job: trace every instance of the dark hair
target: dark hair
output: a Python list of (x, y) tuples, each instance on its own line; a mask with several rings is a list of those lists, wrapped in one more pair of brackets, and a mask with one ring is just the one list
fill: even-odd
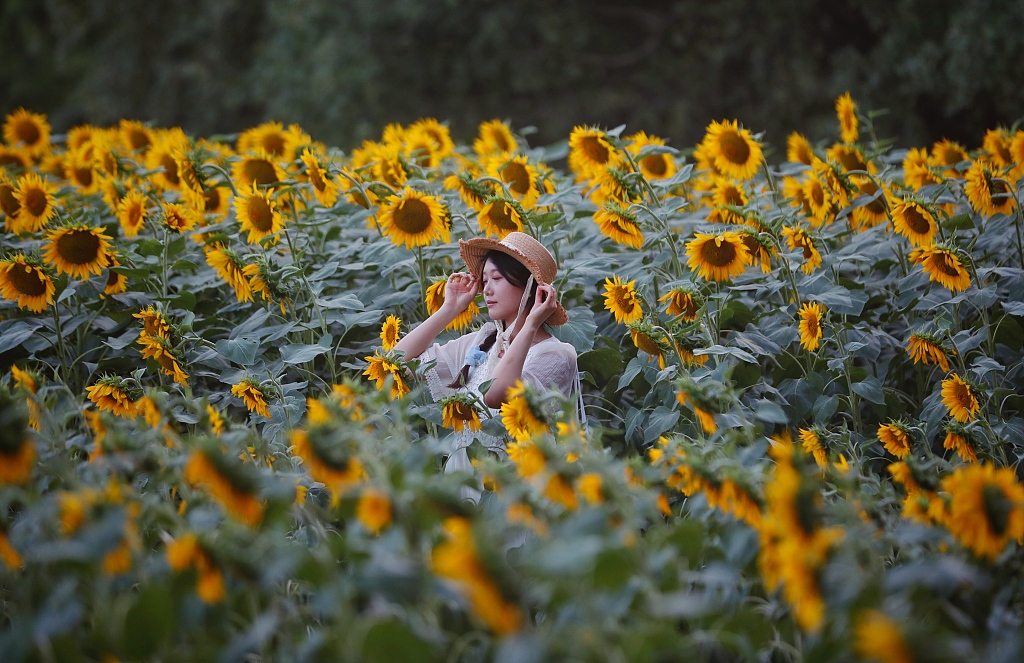
[[(501, 251), (491, 250), (486, 254), (480, 264), (480, 273), (476, 274), (482, 283), (483, 278), (482, 273), (486, 262), (490, 261), (501, 275), (513, 286), (519, 288), (525, 288), (531, 274), (530, 270), (523, 264), (511, 256)], [(464, 386), (468, 381), (469, 366), (465, 364), (448, 388), (455, 389)], [(496, 340), (496, 329), (480, 344), (479, 349), (487, 354)], [(532, 286), (530, 295), (527, 299), (525, 310), (529, 311), (533, 306), (536, 290), (538, 285), (535, 280)]]

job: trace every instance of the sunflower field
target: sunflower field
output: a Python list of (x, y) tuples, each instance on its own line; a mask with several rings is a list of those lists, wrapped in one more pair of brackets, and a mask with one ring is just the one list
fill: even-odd
[[(1024, 304), (1024, 131), (995, 127), (969, 148), (947, 140), (907, 150), (877, 137), (874, 119), (847, 94), (836, 100), (837, 135), (810, 139), (794, 131), (779, 148), (734, 120), (712, 121), (697, 146), (675, 148), (647, 133), (580, 125), (563, 143), (541, 148), (500, 120), (483, 123), (472, 145), (454, 144), (447, 126), (432, 119), (385, 127), (381, 139), (348, 151), (318, 143), (299, 126), (270, 122), (233, 135), (199, 137), (130, 120), (55, 134), (44, 116), (20, 108), (5, 118), (0, 156), (0, 646), (3, 661), (597, 661), (1020, 661), (1024, 653)], [(571, 321), (551, 331), (578, 350), (585, 420), (575, 397), (517, 387), (497, 417), (468, 398), (431, 403), (422, 364), (391, 350), (403, 333), (442, 306), (446, 277), (460, 268), (457, 239), (529, 232), (552, 250), (560, 266), (556, 287)], [(467, 428), (508, 436), (508, 459), (471, 447), (476, 475), (441, 472), (450, 433)], [(444, 334), (452, 339), (485, 321), (475, 303)], [(479, 505), (462, 499), (464, 489), (486, 487)]]

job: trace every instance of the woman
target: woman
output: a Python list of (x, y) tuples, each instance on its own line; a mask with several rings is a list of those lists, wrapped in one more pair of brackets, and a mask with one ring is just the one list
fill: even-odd
[[(543, 326), (564, 324), (568, 319), (552, 284), (557, 271), (555, 260), (542, 244), (527, 234), (512, 232), (501, 241), (483, 238), (460, 240), (460, 252), (468, 271), (454, 274), (447, 280), (444, 303), (441, 308), (403, 338), (396, 346), (409, 359), (436, 360), (436, 365), (425, 374), (434, 401), (461, 391), (476, 396), (496, 415), (509, 390), (519, 380), (540, 389), (556, 388), (566, 395), (571, 393), (578, 377), (574, 347), (555, 339)], [(441, 345), (433, 341), (472, 302), (478, 292), (482, 292), (491, 320), (483, 328)], [(465, 450), (475, 439), (500, 456), (505, 456), (505, 439), (467, 430), (455, 433), (452, 450), (444, 471), (474, 471)], [(464, 495), (475, 502), (479, 497), (479, 492), (468, 488)], [(489, 380), (490, 385), (486, 393), (481, 393), (480, 386)]]

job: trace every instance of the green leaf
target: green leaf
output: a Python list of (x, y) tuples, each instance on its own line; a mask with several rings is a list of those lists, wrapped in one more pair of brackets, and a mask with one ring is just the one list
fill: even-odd
[(13, 320), (10, 325), (5, 326), (0, 334), (0, 354), (20, 345), (23, 342), (32, 336), (34, 332), (43, 325), (39, 320)]
[(664, 406), (658, 406), (650, 416), (644, 434), (645, 442), (649, 443), (655, 440), (664, 433), (672, 428), (678, 420), (680, 416), (679, 410), (670, 409)]
[(123, 646), (127, 659), (137, 660), (148, 658), (157, 652), (169, 638), (174, 627), (174, 619), (176, 612), (170, 593), (162, 586), (151, 584), (140, 591), (138, 598), (125, 617)]
[(579, 355), (577, 362), (580, 370), (585, 371), (593, 376), (599, 385), (606, 383), (623, 369), (623, 365), (621, 353), (618, 349), (607, 347), (586, 351)]
[(282, 361), (287, 364), (298, 364), (307, 362), (322, 354), (327, 353), (331, 348), (333, 337), (331, 334), (326, 334), (315, 345), (301, 344), (290, 344), (283, 347), (280, 350)]
[(250, 366), (254, 363), (259, 347), (259, 337), (254, 333), (246, 333), (234, 339), (223, 339), (216, 342), (216, 351), (225, 358), (232, 362), (244, 367)]
[(885, 403), (884, 395), (880, 381), (873, 376), (869, 376), (862, 381), (852, 384), (851, 388), (853, 392), (861, 396), (870, 402), (881, 405)]
[(583, 353), (593, 349), (595, 334), (597, 330), (593, 312), (588, 307), (576, 307), (568, 311), (568, 322), (564, 325), (549, 327), (550, 331), (555, 338), (572, 345), (578, 353)]
[(951, 231), (962, 230), (969, 230), (975, 228), (975, 225), (970, 214), (964, 213), (952, 217), (941, 222), (941, 226), (946, 229)]
[(396, 620), (375, 622), (367, 631), (361, 647), (361, 659), (374, 663), (392, 663), (398, 661), (413, 663), (434, 661), (438, 659), (438, 651), (433, 644), (419, 637), (405, 624)]
[(761, 400), (755, 411), (755, 415), (759, 420), (771, 423), (783, 424), (787, 424), (789, 420), (784, 410), (778, 405), (772, 402), (765, 400)]
[(813, 416), (816, 422), (824, 422), (831, 418), (837, 411), (840, 398), (836, 395), (827, 396), (822, 394), (816, 400), (813, 407)]

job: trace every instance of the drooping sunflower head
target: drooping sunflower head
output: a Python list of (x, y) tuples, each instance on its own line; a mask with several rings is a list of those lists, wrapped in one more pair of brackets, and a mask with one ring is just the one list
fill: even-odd
[(905, 458), (911, 453), (912, 445), (911, 430), (909, 424), (901, 420), (897, 421), (890, 420), (890, 423), (878, 425), (877, 436), (887, 451), (901, 460)]
[(762, 273), (767, 274), (771, 272), (771, 256), (777, 254), (777, 248), (772, 237), (769, 233), (762, 233), (751, 227), (741, 227), (737, 232), (746, 247), (751, 258), (751, 265), (760, 265)]
[(100, 180), (92, 157), (91, 145), (86, 145), (80, 148), (69, 150), (65, 153), (64, 170), (69, 181), (81, 193), (86, 195), (98, 192)]
[(57, 201), (55, 194), (58, 188), (35, 173), (28, 173), (19, 178), (17, 185), (12, 194), (19, 204), (19, 208), (17, 218), (21, 231), (36, 232), (45, 227), (56, 214), (56, 207)]
[(401, 320), (397, 317), (393, 315), (388, 315), (382, 326), (380, 336), (384, 350), (389, 352), (398, 343), (400, 336)]
[(807, 138), (798, 132), (792, 132), (787, 138), (787, 161), (794, 163), (802, 163), (806, 165), (811, 165), (816, 157), (810, 144)]
[(523, 221), (527, 214), (518, 201), (502, 196), (497, 196), (488, 199), (487, 203), (478, 215), (478, 222), (483, 232), (487, 235), (502, 239), (511, 232), (523, 232), (525, 228)]
[(839, 164), (844, 172), (857, 171), (868, 171), (868, 165), (862, 152), (857, 147), (850, 145), (837, 143), (831, 148), (826, 153), (827, 160), (835, 162)]
[(473, 144), (474, 150), (481, 159), (501, 153), (515, 153), (518, 149), (518, 144), (509, 127), (505, 122), (496, 119), (480, 124), (478, 131), (478, 135)]
[(594, 220), (603, 234), (619, 244), (636, 249), (640, 249), (644, 241), (644, 237), (640, 228), (637, 215), (617, 202), (608, 201), (594, 215)]
[(242, 400), (248, 410), (269, 419), (270, 415), (268, 407), (268, 402), (270, 399), (270, 391), (264, 387), (254, 378), (246, 377), (236, 384), (232, 386), (231, 393)]
[(962, 424), (966, 423), (972, 419), (981, 408), (977, 397), (978, 387), (960, 377), (954, 373), (950, 378), (943, 380), (941, 390), (942, 401), (953, 418), (958, 422)]
[(366, 479), (364, 468), (356, 453), (358, 449), (357, 443), (346, 433), (346, 429), (331, 422), (321, 425), (314, 425), (307, 431), (296, 429), (292, 431), (290, 439), (293, 453), (302, 461), (303, 465), (313, 478), (326, 486), (331, 495), (331, 506), (336, 506), (343, 495)]
[(751, 262), (751, 256), (742, 238), (735, 232), (726, 232), (717, 235), (696, 233), (696, 238), (687, 243), (688, 264), (691, 270), (697, 271), (701, 278), (717, 281), (725, 281), (741, 274)]
[(1013, 192), (1006, 179), (994, 176), (983, 161), (974, 161), (965, 175), (964, 190), (973, 209), (981, 214), (990, 215), (998, 213), (1008, 213), (1012, 210), (1013, 200)]
[(381, 210), (378, 220), (383, 231), (395, 245), (401, 244), (410, 249), (415, 247), (428, 245), (434, 241), (439, 240), (446, 243), (450, 241), (450, 223), (449, 212), (441, 199), (420, 192), (407, 186), (400, 194)]
[(33, 113), (23, 108), (19, 108), (6, 116), (3, 128), (3, 138), (9, 147), (20, 149), (34, 156), (42, 155), (49, 149), (51, 128), (44, 115)]
[(635, 281), (623, 282), (617, 275), (604, 281), (605, 297), (605, 308), (613, 314), (617, 322), (625, 324), (639, 321), (643, 315), (641, 300), (635, 289)]
[(699, 317), (699, 313), (704, 304), (704, 300), (701, 294), (691, 285), (684, 285), (679, 287), (672, 288), (658, 300), (662, 303), (667, 303), (666, 313), (672, 316), (682, 316), (683, 320), (690, 322), (694, 321)]
[(472, 398), (465, 394), (454, 394), (443, 399), (440, 403), (443, 415), (443, 426), (450, 428), (458, 432), (466, 430), (471, 431), (480, 430), (481, 424), (478, 412)]
[(571, 169), (588, 179), (597, 174), (600, 169), (609, 166), (615, 167), (620, 165), (622, 161), (622, 156), (614, 146), (609, 142), (607, 133), (594, 127), (576, 126), (569, 137), (569, 161)]
[(55, 285), (45, 270), (42, 262), (37, 258), (18, 253), (0, 259), (0, 295), (10, 301), (15, 301), (20, 308), (24, 308), (36, 313), (40, 313), (53, 303), (53, 296), (55, 292)]
[(813, 352), (818, 348), (823, 337), (823, 322), (826, 311), (824, 306), (816, 302), (811, 302), (802, 306), (799, 311), (799, 319), (800, 343), (807, 350)]
[(549, 429), (542, 405), (534, 391), (521, 381), (517, 381), (515, 385), (507, 391), (507, 399), (500, 408), (500, 414), (502, 421), (512, 438), (518, 443), (528, 443), (534, 438), (545, 432)]
[(917, 248), (916, 262), (920, 262), (925, 272), (929, 275), (929, 279), (939, 283), (951, 291), (956, 292), (967, 289), (971, 283), (970, 273), (965, 266), (966, 255), (959, 248), (949, 245), (935, 244), (930, 246)]
[(124, 378), (113, 375), (105, 375), (93, 385), (86, 388), (87, 396), (101, 411), (108, 411), (118, 416), (126, 418), (134, 418), (136, 414), (135, 400), (141, 395), (141, 391), (135, 385)]
[(249, 277), (244, 270), (247, 266), (234, 250), (225, 247), (219, 242), (207, 248), (206, 257), (207, 262), (221, 278), (231, 286), (235, 292), (237, 301), (242, 302), (252, 301), (252, 290)]
[(887, 192), (885, 185), (880, 189), (876, 181), (868, 177), (862, 177), (856, 182), (860, 195), (865, 197), (866, 201), (856, 206), (853, 211), (853, 227), (858, 230), (865, 230), (885, 222), (888, 218), (888, 210), (886, 206)]
[(46, 236), (48, 242), (45, 247), (43, 259), (56, 268), (59, 274), (67, 274), (75, 278), (88, 279), (91, 274), (99, 275), (103, 269), (110, 265), (111, 255), (110, 239), (102, 228), (94, 228), (81, 223), (72, 224), (49, 231)]
[(364, 357), (369, 364), (362, 374), (374, 381), (378, 390), (382, 390), (390, 378), (391, 382), (390, 394), (393, 399), (398, 399), (410, 391), (409, 386), (405, 383), (403, 375), (404, 369), (401, 362), (389, 354), (381, 355), (378, 351), (372, 356)]
[(801, 268), (805, 273), (809, 274), (822, 263), (822, 258), (820, 253), (815, 246), (811, 237), (804, 228), (784, 226), (782, 233), (786, 239), (789, 250), (802, 250), (804, 263)]
[(259, 495), (260, 489), (259, 479), (254, 468), (238, 459), (222, 452), (216, 444), (205, 444), (191, 452), (185, 465), (183, 475), (189, 484), (201, 488), (218, 502), (227, 513), (241, 522), (254, 527), (262, 521), (265, 506)]
[(469, 171), (463, 171), (449, 176), (444, 181), (445, 189), (458, 192), (461, 199), (465, 204), (478, 212), (482, 210), (487, 204), (487, 198), (494, 194), (490, 182), (478, 182)]
[(944, 449), (955, 451), (962, 461), (969, 463), (978, 463), (977, 450), (977, 443), (972, 433), (960, 423), (954, 420), (946, 420), (943, 425), (943, 429), (946, 434), (943, 443)]
[(260, 189), (256, 183), (251, 183), (247, 189), (240, 190), (240, 195), (234, 199), (234, 209), (242, 231), (248, 231), (247, 241), (252, 244), (259, 242), (265, 238), (282, 230), (284, 226), (283, 217), (278, 209), (277, 201), (271, 191), (266, 189)]
[(909, 337), (907, 343), (907, 351), (914, 363), (931, 364), (938, 364), (943, 371), (948, 372), (950, 367), (946, 354), (955, 352), (944, 345), (939, 338), (927, 332), (915, 331)]
[(915, 246), (926, 246), (931, 244), (938, 232), (938, 225), (933, 214), (920, 202), (911, 199), (907, 199), (895, 203), (892, 208), (891, 213), (895, 230), (906, 238)]
[(855, 143), (859, 137), (859, 121), (856, 113), (857, 109), (856, 105), (848, 91), (836, 100), (835, 107), (839, 121), (840, 137), (844, 143)]
[(763, 161), (762, 145), (755, 140), (747, 129), (740, 128), (737, 122), (727, 120), (722, 122), (713, 121), (707, 128), (705, 137), (701, 145), (719, 173), (743, 181), (751, 179)]
[(665, 368), (665, 357), (672, 349), (671, 343), (663, 330), (649, 321), (643, 320), (627, 324), (632, 341), (638, 349), (648, 354), (652, 358), (658, 358), (659, 368)]
[(309, 148), (302, 153), (301, 160), (305, 168), (305, 173), (310, 185), (317, 200), (322, 206), (329, 208), (333, 206), (338, 198), (339, 192), (337, 183), (333, 180), (323, 159)]

